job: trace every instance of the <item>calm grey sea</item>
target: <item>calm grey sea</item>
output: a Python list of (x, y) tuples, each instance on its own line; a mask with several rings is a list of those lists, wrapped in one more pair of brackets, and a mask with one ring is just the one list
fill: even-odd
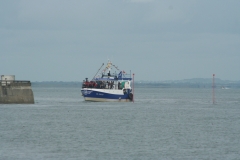
[(6, 160), (49, 159), (64, 160), (69, 159), (73, 160), (78, 159), (98, 159), (102, 160), (113, 159), (180, 159), (184, 160), (207, 159), (227, 160), (236, 159), (240, 159), (240, 89), (216, 89), (216, 104), (212, 105), (212, 90), (204, 88), (145, 88), (137, 87), (135, 90), (135, 103), (111, 103), (85, 102), (81, 96), (80, 90), (79, 86), (72, 85), (54, 86), (32, 86), (35, 98), (35, 104), (31, 105), (24, 105), (14, 104), (10, 105), (0, 104), (0, 159)]

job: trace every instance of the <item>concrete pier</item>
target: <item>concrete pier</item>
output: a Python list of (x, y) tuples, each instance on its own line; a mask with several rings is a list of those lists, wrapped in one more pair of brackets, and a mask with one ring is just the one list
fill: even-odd
[(34, 97), (33, 92), (31, 86), (31, 82), (29, 81), (21, 81), (9, 80), (5, 79), (7, 80), (1, 80), (0, 83), (0, 104), (8, 104), (12, 103), (19, 104), (34, 104)]

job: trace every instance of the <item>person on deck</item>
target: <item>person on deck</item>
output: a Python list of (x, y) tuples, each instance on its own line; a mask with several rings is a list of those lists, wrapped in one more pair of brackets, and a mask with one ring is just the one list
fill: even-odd
[(122, 89), (120, 87), (120, 82), (118, 82), (118, 89)]
[(110, 88), (110, 83), (111, 82), (107, 81), (108, 89)]
[(114, 81), (111, 81), (111, 85), (110, 83), (111, 87), (110, 86), (111, 90), (113, 87)]

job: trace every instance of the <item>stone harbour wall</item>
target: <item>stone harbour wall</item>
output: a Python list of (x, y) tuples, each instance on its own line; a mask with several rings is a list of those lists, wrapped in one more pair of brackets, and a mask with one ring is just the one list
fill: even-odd
[(15, 81), (9, 83), (1, 82), (0, 89), (0, 103), (3, 104), (8, 104), (12, 103), (19, 104), (34, 104), (34, 97), (33, 92), (32, 90), (30, 81)]

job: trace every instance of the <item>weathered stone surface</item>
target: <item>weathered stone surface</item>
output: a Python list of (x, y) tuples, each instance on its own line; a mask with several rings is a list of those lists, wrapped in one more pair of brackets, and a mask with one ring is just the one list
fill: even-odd
[(10, 84), (4, 85), (1, 82), (0, 89), (0, 103), (5, 104), (11, 103), (20, 104), (34, 104), (34, 97), (33, 92), (31, 88), (31, 84), (29, 81), (25, 82), (18, 81), (17, 83), (17, 80), (15, 84), (15, 82), (11, 82)]

